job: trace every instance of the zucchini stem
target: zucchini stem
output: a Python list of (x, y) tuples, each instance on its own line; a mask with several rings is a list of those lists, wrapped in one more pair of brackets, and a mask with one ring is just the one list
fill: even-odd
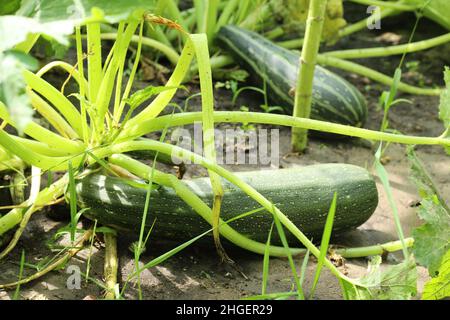
[[(372, 130), (344, 125), (311, 119), (297, 118), (291, 116), (265, 113), (253, 112), (219, 111), (214, 111), (214, 122), (218, 123), (222, 122), (227, 123), (253, 123), (277, 125), (304, 128), (319, 131), (362, 138), (367, 140), (382, 141), (412, 145), (433, 145), (450, 146), (450, 140), (442, 137), (431, 137), (411, 136), (381, 132)], [(186, 125), (201, 121), (203, 115), (199, 112), (184, 113), (164, 116), (141, 122), (124, 130), (118, 138), (116, 142), (122, 142), (127, 140), (131, 137), (137, 138), (151, 132), (162, 130), (167, 126), (170, 127)]]
[(425, 40), (416, 42), (393, 46), (382, 47), (372, 48), (365, 48), (345, 50), (328, 51), (328, 52), (321, 54), (324, 56), (337, 58), (344, 59), (358, 59), (362, 58), (383, 57), (394, 55), (398, 55), (415, 52), (428, 49), (437, 46), (450, 42), (450, 32), (440, 36)]
[(104, 234), (105, 248), (105, 252), (104, 275), (106, 288), (105, 299), (108, 300), (114, 300), (116, 297), (117, 276), (118, 272), (118, 267), (117, 244), (117, 238), (115, 234), (108, 232)]
[[(325, 66), (329, 66), (341, 69), (347, 71), (362, 75), (375, 81), (384, 84), (388, 86), (392, 86), (394, 82), (392, 78), (372, 69), (353, 62), (348, 61), (331, 56), (327, 55), (319, 55), (317, 58), (318, 64)], [(436, 96), (441, 95), (442, 89), (422, 88), (410, 85), (403, 83), (398, 83), (398, 90), (411, 94), (416, 95), (432, 95)]]
[[(304, 44), (299, 61), (299, 72), (295, 92), (295, 96), (293, 113), (293, 117), (310, 118), (312, 99), (314, 72), (318, 53), (320, 45), (327, 2), (327, 0), (318, 0), (314, 1), (310, 1), (307, 19)], [(302, 152), (306, 149), (307, 143), (307, 130), (304, 128), (292, 127), (291, 145), (294, 152)]]

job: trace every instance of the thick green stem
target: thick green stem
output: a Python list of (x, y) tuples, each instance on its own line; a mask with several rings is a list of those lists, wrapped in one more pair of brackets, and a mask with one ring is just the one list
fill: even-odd
[[(68, 175), (64, 175), (63, 177), (54, 183), (49, 187), (40, 191), (36, 198), (34, 203), (33, 210), (36, 211), (47, 204), (52, 202), (58, 198), (63, 194), (66, 187), (68, 183)], [(2, 235), (13, 228), (21, 222), (23, 215), (27, 210), (27, 208), (17, 208), (12, 210), (8, 213), (0, 218), (0, 235)], [(31, 204), (27, 203), (23, 205), (27, 207)]]
[(17, 156), (21, 159), (27, 163), (43, 169), (45, 170), (53, 167), (56, 168), (65, 167), (61, 165), (69, 158), (65, 157), (52, 157), (39, 154), (32, 150), (26, 147), (26, 145), (22, 144), (13, 136), (11, 136), (7, 133), (4, 130), (0, 129), (0, 145), (11, 153)]
[(117, 238), (115, 234), (111, 233), (104, 233), (105, 249), (106, 247), (105, 253), (104, 274), (106, 291), (105, 296), (105, 300), (114, 300), (116, 296), (115, 292), (116, 292), (117, 279), (118, 269), (117, 242)]
[(92, 101), (96, 101), (102, 79), (102, 63), (101, 40), (100, 23), (94, 23), (88, 23), (86, 27), (87, 35), (87, 54), (88, 68), (89, 90), (91, 97)]
[[(450, 139), (446, 139), (439, 137), (429, 137), (411, 136), (387, 133), (333, 123), (310, 119), (296, 118), (291, 116), (256, 112), (216, 111), (214, 114), (214, 123), (224, 122), (229, 123), (253, 123), (277, 125), (302, 128), (337, 134), (362, 138), (367, 140), (382, 141), (405, 144), (418, 145), (433, 145), (450, 146)], [(181, 126), (201, 121), (202, 117), (201, 112), (192, 112), (158, 117), (159, 118), (155, 119), (144, 121), (130, 127), (121, 134), (117, 141), (125, 141), (130, 139), (139, 137), (151, 132), (161, 130), (166, 127)]]
[(47, 99), (64, 117), (80, 137), (82, 134), (81, 115), (73, 104), (60, 92), (53, 86), (35, 74), (27, 70), (23, 70), (24, 76), (26, 82), (29, 87), (37, 92)]
[[(299, 63), (300, 66), (295, 93), (293, 117), (309, 118), (311, 110), (314, 73), (316, 60), (320, 45), (327, 0), (310, 1), (306, 27), (304, 44)], [(292, 136), (291, 143), (293, 151), (298, 152), (303, 152), (307, 145), (307, 130), (300, 128), (292, 128)]]
[[(347, 71), (359, 74), (380, 83), (390, 86), (395, 82), (392, 78), (370, 68), (360, 65), (356, 63), (337, 58), (331, 56), (321, 55), (317, 56), (317, 62), (321, 65), (325, 66), (329, 66), (341, 69)], [(398, 83), (398, 90), (411, 94), (416, 95), (440, 95), (442, 91), (441, 89), (437, 89), (423, 88), (417, 87), (403, 83)]]
[(41, 116), (45, 118), (62, 136), (71, 140), (74, 140), (78, 138), (77, 134), (62, 116), (51, 106), (43, 99), (37, 94), (30, 90), (28, 90), (29, 98), (30, 96), (30, 101), (32, 105)]
[(216, 30), (214, 31), (218, 32), (223, 25), (229, 24), (235, 10), (239, 4), (240, 0), (229, 0), (228, 2), (227, 0), (225, 7), (222, 12), (216, 25)]
[[(97, 52), (92, 52), (93, 57), (88, 58), (89, 81), (88, 86), (93, 97), (97, 95), (99, 86), (101, 81), (101, 55), (100, 58), (100, 64), (97, 63), (98, 58), (95, 57), (100, 54)], [(82, 131), (82, 138), (85, 143), (89, 143), (89, 136), (87, 114), (86, 101), (84, 98), (86, 95), (84, 86), (80, 84), (79, 88)], [(77, 59), (78, 71), (81, 77), (84, 79), (84, 59), (82, 50), (81, 31), (78, 25), (76, 28), (76, 39)], [(88, 41), (88, 47), (91, 46), (94, 48), (88, 50), (101, 51), (95, 44), (89, 42), (99, 42), (100, 40), (96, 41), (91, 39), (96, 33), (100, 34), (99, 24), (96, 28), (90, 23), (86, 29), (90, 30)]]
[(211, 47), (211, 45), (214, 39), (214, 35), (216, 30), (217, 17), (218, 13), (218, 8), (220, 1), (218, 0), (208, 0), (206, 3), (207, 8), (206, 11), (206, 34), (208, 39), (208, 43)]
[[(399, 251), (404, 249), (402, 241), (398, 240), (382, 244), (364, 247), (354, 248), (347, 248), (332, 250), (337, 254), (345, 258), (351, 259), (352, 258), (358, 258), (365, 257), (369, 256), (382, 255), (386, 253)], [(414, 243), (414, 238), (404, 238), (404, 244), (406, 248), (412, 247)]]

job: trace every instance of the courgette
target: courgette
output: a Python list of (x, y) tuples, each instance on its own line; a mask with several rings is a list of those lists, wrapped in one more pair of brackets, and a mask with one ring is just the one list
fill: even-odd
[[(343, 232), (357, 227), (366, 221), (372, 214), (377, 206), (378, 196), (376, 185), (370, 174), (363, 168), (346, 164), (322, 164), (292, 169), (268, 170), (235, 173), (272, 202), (308, 236), (320, 239), (333, 195), (337, 192), (337, 209), (335, 214), (334, 233)], [(84, 214), (93, 219), (97, 219), (99, 223), (130, 233), (139, 234), (147, 190), (145, 185), (137, 186), (135, 181), (129, 181), (119, 178), (93, 174), (76, 182), (77, 200), (80, 207), (89, 208)], [(147, 229), (156, 221), (152, 234), (152, 239), (189, 240), (207, 230), (211, 227), (170, 188), (160, 186), (152, 191), (146, 225)], [(221, 217), (226, 220), (248, 211), (259, 208), (258, 204), (241, 190), (224, 180), (225, 193), (222, 206)], [(273, 220), (272, 215), (266, 211), (260, 211), (252, 215), (235, 221), (229, 224), (238, 231), (254, 240), (265, 242)], [(198, 178), (184, 181), (192, 191), (210, 206), (213, 198), (209, 178)], [(287, 232), (288, 240), (295, 242), (294, 238)], [(278, 242), (278, 235), (273, 235), (273, 243)]]
[[(276, 45), (259, 34), (231, 25), (221, 27), (217, 37), (218, 44), (235, 58), (237, 63), (248, 70), (259, 85), (265, 82), (267, 86), (268, 95), (271, 101), (284, 109), (287, 113), (292, 114), (296, 83), (299, 70), (299, 55)], [(319, 120), (360, 127), (364, 126), (367, 116), (367, 108), (365, 100), (361, 93), (351, 84), (341, 77), (320, 66), (316, 66), (314, 76), (311, 112), (311, 118)]]

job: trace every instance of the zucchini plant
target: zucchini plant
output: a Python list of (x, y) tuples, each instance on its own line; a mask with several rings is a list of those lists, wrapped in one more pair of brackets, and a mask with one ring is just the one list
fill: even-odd
[[(239, 193), (247, 196), (269, 213), (292, 234), (292, 239), (301, 244), (336, 276), (343, 286), (346, 298), (366, 296), (369, 284), (347, 277), (338, 270), (284, 212), (289, 209), (267, 197), (239, 175), (231, 172), (216, 164), (214, 149), (214, 137), (211, 133), (215, 123), (222, 122), (272, 124), (306, 129), (373, 140), (412, 144), (440, 145), (450, 149), (450, 141), (447, 136), (433, 137), (418, 137), (374, 131), (325, 121), (253, 112), (214, 112), (213, 90), (207, 37), (203, 34), (188, 34), (179, 23), (147, 13), (140, 0), (119, 2), (112, 13), (107, 1), (98, 1), (95, 5), (83, 7), (84, 16), (65, 20), (66, 29), (47, 29), (33, 19), (19, 18), (27, 23), (22, 36), (10, 41), (9, 46), (2, 48), (2, 57), (9, 52), (20, 52), (22, 61), (26, 51), (33, 46), (35, 39), (33, 27), (39, 26), (37, 31), (52, 36), (59, 35), (63, 42), (70, 26), (75, 30), (77, 61), (74, 66), (62, 61), (52, 62), (35, 72), (19, 66), (23, 81), (22, 98), (34, 108), (53, 130), (47, 129), (30, 117), (19, 119), (9, 103), (16, 100), (2, 98), (0, 109), (2, 124), (0, 131), (1, 160), (4, 168), (12, 168), (18, 162), (33, 167), (32, 194), (28, 200), (0, 217), (0, 236), (20, 225), (12, 241), (0, 255), (0, 259), (13, 249), (32, 214), (67, 195), (74, 204), (74, 179), (82, 179), (101, 168), (117, 175), (133, 175), (150, 182), (146, 193), (152, 195), (151, 186), (155, 184), (174, 190), (179, 198), (191, 207), (212, 226), (213, 231), (239, 246), (255, 253), (285, 256), (304, 251), (265, 244), (251, 239), (220, 219), (221, 207), (225, 201), (222, 183), (226, 180)], [(185, 39), (182, 51), (170, 78), (164, 87), (150, 87), (131, 93), (142, 49), (144, 25), (146, 21), (166, 25), (182, 33)], [(171, 174), (163, 173), (131, 157), (126, 153), (149, 149), (157, 154), (174, 155), (208, 169), (212, 201), (208, 203), (194, 194), (187, 183)], [(194, 56), (198, 67), (202, 100), (202, 112), (188, 112), (162, 116), (190, 69)], [(141, 138), (149, 133), (196, 122), (202, 121), (205, 150), (204, 156), (162, 141)], [(62, 68), (76, 81), (78, 91), (72, 100), (42, 77), (52, 68)], [(102, 36), (101, 23), (118, 23), (118, 33), (114, 44), (106, 57), (102, 57), (101, 42)], [(88, 230), (75, 240), (65, 256), (30, 278), (33, 279), (51, 270), (79, 251), (81, 245), (91, 238), (93, 231)], [(128, 78), (124, 78), (124, 64), (130, 44), (137, 37), (138, 42), (135, 60)], [(41, 190), (40, 185), (41, 173), (56, 171), (63, 173), (60, 178)], [(43, 17), (52, 12), (43, 0), (41, 7)], [(374, 209), (374, 198), (367, 200), (366, 207)], [(80, 203), (86, 200), (86, 194), (80, 189)], [(7, 126), (15, 128), (17, 135), (6, 130)], [(199, 239), (203, 234), (187, 242), (184, 247)], [(72, 217), (75, 223), (78, 214), (73, 212)], [(150, 97), (154, 98), (149, 104), (145, 103)], [(138, 113), (137, 107), (146, 104)], [(0, 19), (14, 19), (10, 15)], [(29, 108), (26, 103), (19, 108)], [(383, 250), (383, 246), (371, 250)], [(391, 246), (398, 249), (398, 243)]]

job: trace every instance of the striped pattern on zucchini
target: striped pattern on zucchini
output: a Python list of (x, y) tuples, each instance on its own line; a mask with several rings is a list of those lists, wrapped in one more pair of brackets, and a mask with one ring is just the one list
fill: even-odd
[[(333, 234), (350, 230), (364, 223), (374, 212), (378, 203), (378, 194), (376, 185), (371, 175), (363, 168), (346, 164), (320, 164), (300, 168), (239, 172), (235, 174), (254, 188), (273, 203), (301, 230), (311, 238), (320, 239), (334, 193), (337, 193), (337, 205), (333, 227)], [(83, 208), (90, 208), (84, 215), (96, 220), (100, 223), (138, 236), (147, 192), (146, 185), (137, 186), (137, 182), (101, 175), (89, 175), (78, 182), (76, 187), (78, 204)], [(152, 239), (179, 240), (189, 240), (211, 228), (203, 219), (170, 188), (161, 186), (151, 192), (149, 211), (146, 223), (147, 230), (156, 222), (151, 235)], [(243, 191), (227, 181), (223, 181), (224, 193), (221, 214), (222, 219), (226, 221), (243, 213), (260, 208), (259, 204), (249, 197)], [(265, 242), (273, 220), (272, 214), (266, 211), (261, 211), (229, 224), (237, 231), (257, 241)], [(201, 199), (211, 207), (213, 196), (209, 178), (198, 178), (185, 181), (186, 185)], [(286, 234), (291, 243), (298, 244), (298, 240), (288, 232)], [(273, 243), (279, 243), (279, 238), (274, 229)]]
[[(288, 113), (292, 113), (294, 101), (292, 91), (296, 86), (297, 77), (299, 70), (299, 55), (276, 45), (258, 34), (235, 26), (229, 25), (221, 28), (217, 37), (219, 44), (235, 58), (236, 62), (253, 74), (259, 83), (266, 81), (269, 97), (274, 103), (283, 107)], [(365, 100), (361, 93), (351, 84), (341, 77), (320, 66), (316, 66), (313, 85), (313, 96), (311, 118), (331, 122), (360, 127), (364, 126), (367, 116), (367, 108)]]

